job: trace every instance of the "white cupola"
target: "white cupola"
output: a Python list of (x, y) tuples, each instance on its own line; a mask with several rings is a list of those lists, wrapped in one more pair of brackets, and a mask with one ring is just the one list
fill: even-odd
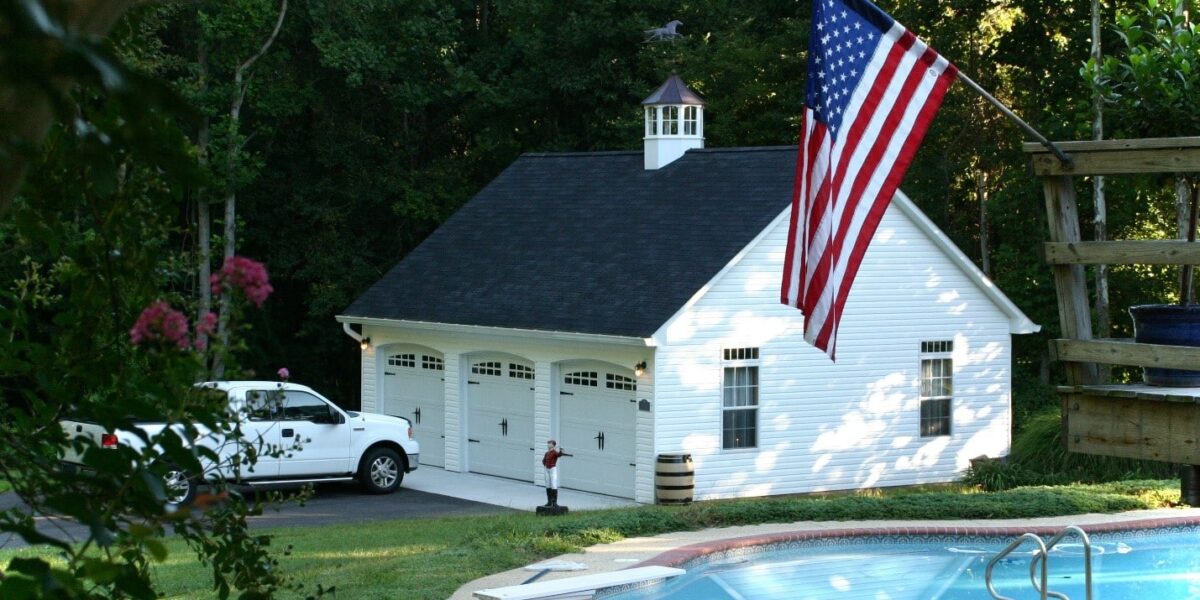
[(644, 164), (646, 170), (656, 170), (681, 157), (688, 149), (704, 148), (703, 127), (703, 112), (705, 103), (698, 95), (687, 87), (676, 74), (672, 73), (659, 88), (642, 102), (645, 113)]

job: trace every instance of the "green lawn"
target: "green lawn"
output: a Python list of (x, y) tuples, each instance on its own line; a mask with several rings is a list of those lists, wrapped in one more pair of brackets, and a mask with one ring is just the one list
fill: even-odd
[[(1014, 518), (1158, 508), (1174, 505), (1179, 499), (1179, 481), (1159, 480), (1071, 486), (1022, 488), (986, 494), (959, 486), (879, 491), (868, 493), (708, 502), (682, 507), (652, 506), (582, 513), (551, 519), (528, 514), (400, 521), (324, 527), (273, 530), (276, 551), (292, 546), (288, 556), (281, 557), (281, 567), (311, 588), (318, 584), (337, 587), (338, 597), (361, 599), (384, 598), (443, 600), (467, 581), (587, 546), (637, 536), (721, 526), (813, 520)], [(156, 571), (161, 590), (169, 598), (212, 598), (208, 576), (180, 542), (171, 541), (169, 558)], [(19, 553), (0, 552), (0, 563)]]

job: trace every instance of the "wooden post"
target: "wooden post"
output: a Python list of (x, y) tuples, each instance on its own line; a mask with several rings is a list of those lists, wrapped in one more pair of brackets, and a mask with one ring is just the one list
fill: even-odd
[[(1057, 264), (1052, 267), (1054, 273), (1062, 334), (1065, 338), (1079, 340), (1092, 340), (1092, 329), (1085, 275), (1082, 264)], [(1052, 242), (1076, 243), (1081, 241), (1081, 236), (1074, 184), (1070, 176), (1043, 176), (1044, 189), (1050, 238)], [(1068, 381), (1072, 386), (1098, 383), (1098, 373), (1095, 363), (1070, 362), (1065, 364)]]

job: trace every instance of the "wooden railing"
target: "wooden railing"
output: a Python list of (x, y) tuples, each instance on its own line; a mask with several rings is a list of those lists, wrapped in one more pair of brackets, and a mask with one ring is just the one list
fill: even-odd
[(1044, 246), (1045, 260), (1053, 269), (1063, 338), (1050, 341), (1051, 357), (1064, 363), (1069, 385), (1059, 388), (1063, 401), (1064, 435), (1069, 451), (1195, 464), (1200, 462), (1200, 388), (1166, 388), (1141, 384), (1112, 385), (1099, 381), (1098, 363), (1200, 370), (1200, 347), (1140, 344), (1128, 339), (1094, 339), (1084, 264), (1200, 265), (1200, 244), (1176, 240), (1082, 241), (1074, 181), (1077, 176), (1200, 173), (1200, 137), (1179, 138), (1064, 142), (1056, 143), (1073, 161), (1066, 166), (1038, 142), (1024, 144), (1034, 174), (1042, 179), (1049, 226), (1049, 240)]

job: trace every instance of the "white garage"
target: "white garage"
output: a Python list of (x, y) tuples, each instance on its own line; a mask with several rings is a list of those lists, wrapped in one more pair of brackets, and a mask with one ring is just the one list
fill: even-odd
[(534, 480), (534, 368), (531, 362), (505, 355), (478, 355), (470, 358), (466, 369), (467, 439), (467, 457), (469, 471), (529, 481)]
[(383, 413), (408, 419), (412, 425), (414, 437), (420, 444), (420, 464), (443, 467), (445, 463), (445, 428), (444, 361), (440, 353), (413, 347), (391, 347), (385, 355), (383, 367), (384, 395)]
[(559, 444), (570, 455), (559, 462), (561, 487), (632, 498), (636, 471), (635, 438), (637, 411), (636, 382), (633, 373), (601, 363), (570, 363), (562, 367), (559, 385)]

